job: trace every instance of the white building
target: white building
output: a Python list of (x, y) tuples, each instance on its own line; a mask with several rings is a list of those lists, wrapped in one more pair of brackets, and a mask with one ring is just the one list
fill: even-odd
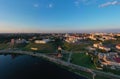
[(51, 39), (45, 39), (41, 40), (35, 40), (35, 43), (38, 44), (45, 44), (51, 41), (49, 40)]

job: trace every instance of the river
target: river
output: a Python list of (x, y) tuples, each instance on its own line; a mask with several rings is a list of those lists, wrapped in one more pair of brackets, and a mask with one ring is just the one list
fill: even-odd
[(65, 69), (61, 68), (56, 65), (52, 63), (47, 61), (40, 58), (30, 56), (26, 55), (10, 54), (6, 54), (6, 55), (1, 54), (0, 57), (0, 79), (86, 79), (86, 78), (79, 76), (73, 73), (68, 71)]

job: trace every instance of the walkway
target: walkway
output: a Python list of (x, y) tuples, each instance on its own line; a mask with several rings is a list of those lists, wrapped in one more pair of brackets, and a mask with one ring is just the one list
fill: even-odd
[(116, 79), (120, 79), (120, 76), (119, 75), (115, 75), (113, 74), (107, 73), (100, 71), (95, 70), (84, 67), (80, 66), (70, 63), (63, 61), (59, 59), (54, 58), (41, 53), (30, 52), (26, 51), (14, 50), (0, 50), (0, 53), (13, 53), (24, 54), (33, 56), (40, 57), (47, 59), (50, 61), (64, 66), (74, 69), (87, 72), (92, 74), (94, 77), (95, 73), (96, 73), (96, 74), (101, 76), (105, 76), (111, 79), (111, 78)]

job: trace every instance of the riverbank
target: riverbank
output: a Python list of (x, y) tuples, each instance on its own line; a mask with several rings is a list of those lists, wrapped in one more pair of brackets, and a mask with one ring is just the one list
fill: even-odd
[(96, 77), (99, 76), (102, 78), (103, 77), (107, 77), (105, 78), (104, 79), (114, 78), (112, 79), (120, 79), (120, 76), (112, 74), (99, 71), (95, 70), (80, 66), (70, 63), (63, 61), (62, 60), (51, 57), (44, 54), (33, 52), (24, 51), (16, 50), (0, 50), (0, 53), (13, 53), (24, 54), (33, 56), (40, 57), (44, 58), (50, 61), (51, 62), (64, 66), (71, 69), (71, 70), (76, 72), (76, 70), (79, 74), (79, 71), (88, 73), (89, 74), (95, 79), (99, 79)]

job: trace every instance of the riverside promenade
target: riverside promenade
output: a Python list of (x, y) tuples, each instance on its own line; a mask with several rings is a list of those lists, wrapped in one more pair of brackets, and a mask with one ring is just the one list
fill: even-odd
[(51, 62), (62, 65), (63, 66), (64, 66), (77, 70), (83, 71), (91, 74), (92, 77), (93, 75), (93, 79), (95, 79), (96, 74), (97, 75), (106, 77), (110, 79), (120, 79), (120, 76), (119, 75), (115, 75), (110, 73), (106, 73), (101, 71), (95, 70), (80, 66), (70, 63), (66, 62), (56, 58), (51, 57), (41, 53), (33, 52), (26, 51), (16, 50), (0, 50), (0, 53), (3, 54), (10, 54), (8, 53), (15, 54), (22, 54), (29, 55), (37, 57), (44, 58)]

